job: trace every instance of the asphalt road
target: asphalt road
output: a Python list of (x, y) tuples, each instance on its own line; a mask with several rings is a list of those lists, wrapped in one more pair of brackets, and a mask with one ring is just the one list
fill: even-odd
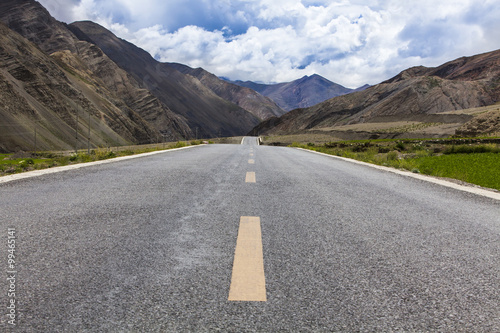
[[(3, 251), (0, 261), (4, 278), (0, 280), (1, 330), (12, 328), (8, 314), (15, 314), (16, 330), (22, 332), (244, 332), (248, 331), (267, 332), (500, 332), (500, 201), (292, 148), (257, 146), (256, 138), (245, 138), (241, 145), (207, 145), (140, 158), (78, 169), (0, 184), (0, 240)], [(260, 224), (261, 234), (253, 240), (261, 242), (265, 279), (265, 301), (228, 301), (241, 216)], [(8, 268), (8, 227), (15, 238), (15, 262)], [(13, 299), (16, 307), (12, 312), (7, 307)], [(248, 182), (247, 174), (252, 172), (255, 182)], [(8, 296), (14, 286), (15, 297)]]

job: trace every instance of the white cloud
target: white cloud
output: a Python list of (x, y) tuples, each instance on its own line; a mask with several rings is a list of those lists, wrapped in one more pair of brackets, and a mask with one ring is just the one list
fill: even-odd
[(91, 19), (103, 25), (122, 37), (143, 48), (162, 61), (183, 63), (193, 67), (202, 67), (217, 75), (238, 79), (271, 82), (282, 82), (317, 73), (333, 81), (349, 87), (356, 87), (366, 83), (376, 84), (411, 66), (420, 65), (435, 66), (464, 55), (471, 55), (500, 48), (500, 7), (495, 4), (495, 0), (418, 0), (410, 1), (388, 0), (371, 1), (353, 0), (334, 1), (326, 0), (221, 0), (217, 1), (201, 0), (72, 0), (73, 5), (61, 6), (61, 0), (40, 0), (56, 18), (69, 22), (74, 20)]

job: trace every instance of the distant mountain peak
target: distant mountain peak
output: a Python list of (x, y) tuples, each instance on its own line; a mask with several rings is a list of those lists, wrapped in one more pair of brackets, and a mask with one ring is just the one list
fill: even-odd
[(278, 104), (284, 110), (289, 111), (298, 108), (303, 108), (308, 107), (332, 98), (353, 92), (352, 89), (346, 88), (327, 79), (318, 74), (313, 74), (309, 76), (306, 75), (296, 80), (289, 82), (274, 84), (265, 84), (248, 81), (231, 81), (232, 83), (255, 90), (263, 95), (268, 97)]
[[(453, 111), (489, 106), (500, 102), (500, 50), (469, 57), (462, 57), (434, 68), (419, 66), (408, 68), (392, 78), (374, 86), (366, 85), (357, 89), (358, 92), (345, 96), (338, 96), (308, 108), (292, 111), (277, 119), (261, 123), (252, 133), (279, 135), (301, 133), (305, 131), (319, 130), (344, 139), (392, 138), (397, 137), (421, 137), (420, 128), (414, 132), (393, 133), (359, 130), (340, 131), (339, 127), (347, 125), (378, 123), (400, 123), (404, 121), (420, 122), (425, 124), (438, 123), (448, 124), (443, 127), (436, 126), (431, 132), (427, 132), (431, 137), (450, 136), (454, 125), (467, 123), (467, 132), (476, 135), (480, 133), (479, 128), (495, 129), (499, 125), (494, 123), (496, 118), (472, 120), (473, 114), (454, 114)], [(478, 125), (484, 122), (489, 122), (484, 128)], [(400, 125), (393, 124), (395, 129)]]
[(313, 75), (309, 76), (309, 78), (314, 79), (321, 79), (329, 81), (329, 80), (323, 77), (318, 74), (314, 73), (316, 74), (311, 74)]

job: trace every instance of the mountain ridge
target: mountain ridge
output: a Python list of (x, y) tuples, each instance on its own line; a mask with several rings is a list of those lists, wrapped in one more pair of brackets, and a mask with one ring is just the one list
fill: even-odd
[(90, 129), (92, 147), (145, 143), (184, 139), (196, 137), (237, 136), (252, 133), (293, 133), (313, 131), (332, 131), (342, 126), (393, 120), (437, 119), (464, 123), (462, 134), (497, 128), (495, 117), (475, 118), (473, 123), (470, 115), (445, 115), (446, 112), (491, 105), (500, 101), (500, 50), (469, 57), (462, 57), (433, 68), (419, 66), (410, 68), (375, 86), (350, 89), (334, 83), (316, 74), (290, 82), (271, 85), (246, 81), (227, 82), (200, 68), (192, 68), (181, 64), (157, 62), (148, 52), (118, 37), (97, 23), (86, 21), (65, 24), (54, 19), (46, 9), (34, 0), (5, 0), (0, 3), (0, 86), (1, 151), (28, 150), (33, 148), (34, 139), (38, 134), (38, 149), (69, 149), (88, 140), (83, 131)]
[(195, 77), (206, 86), (219, 96), (236, 104), (247, 110), (262, 120), (265, 120), (271, 117), (283, 115), (286, 111), (280, 108), (274, 101), (252, 89), (228, 82), (201, 68), (192, 68), (186, 65), (177, 63), (165, 63), (173, 68), (185, 74)]
[(166, 63), (161, 63), (154, 59), (149, 53), (127, 41), (119, 38), (108, 30), (94, 22), (88, 21), (70, 23), (71, 30), (77, 29), (95, 43), (108, 56), (123, 69), (129, 73), (156, 97), (186, 119), (191, 130), (198, 128), (200, 134), (206, 137), (215, 137), (220, 133), (225, 136), (240, 135), (259, 123), (259, 118), (235, 104), (220, 97), (194, 77), (183, 74)]
[(286, 111), (290, 111), (294, 109), (310, 107), (331, 98), (347, 94), (361, 90), (366, 89), (368, 85), (355, 89), (346, 88), (323, 77), (318, 74), (314, 74), (310, 76), (306, 75), (296, 80), (289, 82), (270, 84), (258, 83), (251, 81), (229, 81), (229, 82), (252, 89), (263, 95), (268, 97)]
[[(0, 80), (2, 87), (0, 91), (0, 116), (2, 128), (0, 135), (0, 151), (33, 150), (35, 138), (39, 149), (69, 149), (74, 148), (75, 134), (80, 142), (86, 142), (87, 128), (90, 120), (92, 135), (92, 145), (102, 146), (149, 142), (151, 138), (160, 135), (155, 129), (148, 124), (133, 110), (122, 105), (120, 109), (115, 103), (113, 95), (109, 92), (98, 93), (89, 88), (84, 92), (69, 78), (71, 74), (60, 67), (57, 62), (21, 36), (0, 23), (1, 46), (0, 51)], [(101, 101), (106, 105), (97, 105), (94, 101)], [(79, 113), (78, 126), (75, 124)], [(74, 133), (77, 126), (79, 134)], [(120, 119), (119, 123), (111, 119)], [(81, 80), (79, 84), (86, 85)]]
[[(314, 131), (333, 131), (340, 126), (374, 122), (388, 118), (403, 120), (410, 118), (414, 120), (420, 116), (439, 115), (443, 122), (447, 122), (445, 112), (492, 105), (500, 101), (500, 50), (479, 55), (456, 59), (434, 68), (420, 66), (407, 69), (390, 79), (364, 90), (333, 98), (308, 108), (298, 109), (293, 110), (279, 118), (272, 118), (256, 127), (251, 133), (268, 134), (281, 134), (302, 133)], [(471, 117), (463, 117), (463, 122), (469, 121)]]
[[(54, 19), (47, 10), (36, 1), (28, 0), (6, 0), (0, 4), (0, 21), (7, 24), (5, 34), (11, 40), (15, 40), (17, 44), (9, 44), (11, 49), (4, 47), (3, 52), (11, 57), (18, 67), (22, 68), (34, 78), (33, 82), (17, 81), (7, 76), (6, 79), (10, 84), (31, 89), (22, 93), (22, 98), (32, 101), (22, 110), (39, 118), (39, 148), (50, 149), (67, 149), (72, 146), (69, 131), (64, 129), (68, 126), (75, 128), (74, 120), (68, 114), (89, 113), (94, 129), (92, 136), (92, 146), (103, 146), (157, 142), (163, 139), (176, 140), (192, 135), (183, 119), (157, 100), (114, 63), (97, 47), (87, 41), (80, 40), (68, 29), (67, 25)], [(26, 123), (13, 119), (6, 108), (0, 110), (12, 122), (12, 127), (35, 128), (32, 117), (25, 118)], [(8, 144), (3, 150), (26, 150), (34, 146), (25, 140), (15, 140), (16, 144)], [(41, 73), (38, 69), (52, 67), (57, 64), (58, 68), (46, 73)], [(30, 88), (31, 84), (43, 86), (45, 91), (42, 95), (37, 89)], [(156, 114), (157, 122), (151, 123), (144, 119)], [(40, 59), (26, 63), (26, 59), (31, 59), (34, 54)], [(61, 96), (61, 92), (74, 91), (70, 96)], [(84, 120), (80, 116), (78, 127), (84, 127)], [(60, 125), (61, 133), (53, 126), (51, 121)], [(55, 114), (45, 110), (65, 110)], [(0, 65), (4, 67), (9, 64), (4, 61)], [(43, 82), (56, 82), (48, 86)], [(82, 137), (79, 141), (88, 141)], [(55, 77), (47, 77), (47, 73)], [(44, 114), (50, 118), (45, 120)], [(33, 46), (39, 50), (33, 51)], [(60, 138), (54, 139), (54, 135)]]
[[(67, 24), (57, 21), (44, 7), (34, 0), (5, 0), (0, 3), (0, 22), (4, 23), (10, 38), (26, 39), (23, 43), (32, 43), (44, 53), (43, 61), (59, 67), (57, 71), (57, 86), (64, 86), (63, 91), (75, 90), (70, 105), (65, 105), (67, 98), (60, 95), (55, 86), (44, 87), (52, 99), (40, 104), (43, 95), (23, 91), (21, 95), (30, 100), (26, 105), (37, 106), (22, 108), (23, 112), (39, 116), (47, 109), (64, 109), (65, 125), (59, 124), (61, 114), (50, 114), (61, 129), (60, 139), (55, 139), (48, 133), (57, 132), (47, 119), (39, 119), (40, 127), (51, 127), (50, 131), (39, 127), (38, 140), (39, 148), (52, 149), (67, 149), (72, 146), (68, 128), (75, 127), (74, 121), (68, 114), (89, 113), (94, 128), (92, 132), (92, 146), (102, 146), (145, 143), (201, 137), (243, 135), (262, 120), (284, 112), (272, 102), (258, 93), (227, 84), (227, 94), (223, 91), (215, 92), (213, 75), (207, 72), (203, 74), (205, 85), (197, 77), (179, 72), (170, 65), (157, 62), (145, 51), (115, 36), (108, 30), (92, 22), (90, 32), (96, 32), (92, 37), (78, 28), (79, 23)], [(1, 117), (14, 127), (24, 128), (23, 132), (31, 133), (36, 126), (30, 117), (15, 120), (5, 107), (0, 109)], [(33, 149), (33, 138), (26, 138), (4, 145), (3, 151)], [(23, 58), (30, 59), (30, 53), (17, 52), (15, 56), (18, 68), (25, 68)], [(53, 79), (33, 74), (37, 71), (33, 66), (28, 70), (18, 69), (37, 80), (49, 80)], [(121, 61), (119, 52), (132, 55), (138, 63), (128, 63)], [(15, 86), (19, 83), (10, 76), (1, 78), (8, 84)], [(86, 126), (80, 116), (77, 128)], [(77, 141), (86, 141), (80, 133)], [(32, 46), (24, 46), (20, 49), (30, 50)], [(4, 95), (4, 100), (14, 100)], [(104, 133), (96, 133), (100, 127)], [(6, 63), (0, 63), (0, 67), (5, 67)], [(11, 32), (19, 35), (13, 38)], [(16, 134), (9, 132), (9, 138)]]

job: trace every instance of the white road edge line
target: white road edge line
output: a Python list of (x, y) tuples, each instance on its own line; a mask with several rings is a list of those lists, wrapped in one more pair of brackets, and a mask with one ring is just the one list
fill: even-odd
[(26, 172), (23, 173), (5, 176), (0, 177), (0, 184), (5, 183), (16, 180), (40, 176), (69, 170), (73, 170), (91, 166), (116, 162), (131, 159), (143, 157), (157, 154), (175, 151), (183, 149), (192, 148), (198, 146), (188, 146), (184, 147), (164, 150), (145, 153), (134, 155), (123, 156), (100, 161), (89, 162), (51, 168)]
[(370, 167), (381, 170), (386, 171), (405, 176), (429, 182), (443, 186), (486, 197), (497, 200), (500, 200), (500, 193), (480, 188), (466, 186), (458, 184), (448, 181), (440, 179), (435, 178), (431, 176), (424, 175), (410, 172), (388, 167), (372, 164), (356, 160), (333, 155), (323, 153), (315, 151), (297, 147), (296, 149), (304, 150), (305, 151), (322, 155), (329, 157), (338, 159)]

